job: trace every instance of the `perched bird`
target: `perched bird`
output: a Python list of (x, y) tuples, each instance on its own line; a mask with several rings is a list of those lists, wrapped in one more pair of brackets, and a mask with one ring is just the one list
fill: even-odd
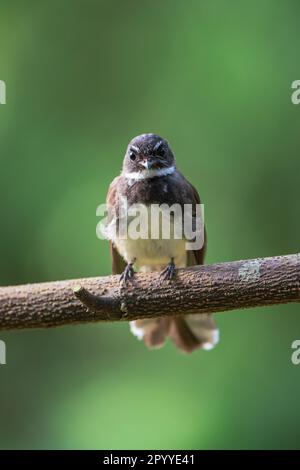
[[(118, 236), (118, 230), (111, 230), (116, 228), (120, 222), (120, 200), (127, 200), (127, 208), (140, 203), (150, 210), (152, 205), (165, 204), (169, 205), (178, 204), (182, 207), (187, 204), (195, 206), (201, 202), (197, 191), (176, 168), (175, 157), (167, 141), (158, 135), (154, 134), (142, 134), (132, 139), (127, 148), (125, 155), (121, 174), (112, 181), (107, 194), (108, 228), (108, 237), (110, 241), (113, 274), (121, 274), (120, 281), (124, 284), (131, 281), (134, 275), (134, 269), (142, 272), (161, 271), (162, 280), (171, 279), (176, 275), (175, 269), (189, 266), (203, 264), (206, 245), (206, 235), (202, 225), (204, 243), (196, 250), (186, 250), (186, 239), (176, 239), (174, 235), (166, 239), (162, 237), (160, 230), (158, 238), (151, 238), (151, 231), (147, 238), (125, 237)], [(198, 348), (207, 350), (213, 348), (218, 341), (218, 331), (211, 314), (190, 314), (180, 317), (143, 319), (130, 322), (130, 327), (133, 334), (144, 341), (149, 348), (157, 348), (163, 345), (168, 336), (178, 348), (184, 352), (191, 352)]]

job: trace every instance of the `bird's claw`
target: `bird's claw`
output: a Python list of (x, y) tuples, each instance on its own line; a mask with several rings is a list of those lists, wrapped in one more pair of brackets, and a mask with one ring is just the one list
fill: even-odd
[(125, 269), (121, 275), (120, 278), (120, 284), (126, 285), (133, 277), (134, 275), (133, 263), (128, 263)]
[(175, 269), (174, 259), (172, 258), (170, 262), (166, 267), (160, 274), (160, 279), (165, 280), (170, 280), (174, 278), (176, 273), (176, 267)]

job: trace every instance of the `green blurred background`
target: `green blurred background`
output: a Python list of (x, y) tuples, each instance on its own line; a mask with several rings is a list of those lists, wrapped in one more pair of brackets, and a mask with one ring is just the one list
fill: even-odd
[[(295, 0), (214, 1), (62, 0), (0, 0), (0, 79), (7, 81), (7, 105), (0, 105), (0, 200), (1, 207), (0, 284), (5, 285), (109, 274), (110, 264), (107, 242), (96, 239), (96, 206), (104, 201), (108, 185), (119, 172), (127, 141), (141, 132), (156, 132), (170, 140), (179, 167), (198, 189), (204, 202), (208, 235), (207, 263), (299, 252), (299, 148), (300, 107), (291, 104), (291, 83), (299, 77), (299, 2)], [(291, 364), (291, 342), (300, 337), (299, 305), (288, 305), (216, 315), (222, 339), (216, 350), (183, 356), (170, 344), (160, 351), (149, 352), (129, 333), (127, 324), (91, 325), (44, 330), (0, 333), (7, 346), (7, 366), (0, 366), (0, 447), (12, 449), (171, 448), (300, 448), (300, 368)]]

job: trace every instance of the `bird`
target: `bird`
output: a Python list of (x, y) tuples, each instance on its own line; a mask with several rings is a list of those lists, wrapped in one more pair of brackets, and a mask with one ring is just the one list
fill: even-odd
[[(134, 280), (135, 271), (144, 272), (160, 271), (160, 278), (162, 282), (171, 282), (176, 276), (176, 269), (185, 267), (204, 264), (204, 259), (207, 243), (206, 229), (202, 224), (202, 245), (193, 250), (188, 250), (184, 236), (177, 240), (174, 235), (166, 239), (162, 237), (160, 227), (158, 237), (153, 237), (147, 228), (146, 237), (121, 236), (117, 229), (121, 222), (122, 204), (126, 201), (125, 213), (128, 214), (128, 208), (141, 205), (146, 208), (146, 218), (151, 207), (163, 205), (170, 207), (176, 204), (183, 208), (188, 204), (194, 208), (200, 203), (200, 198), (196, 189), (183, 175), (177, 168), (174, 154), (167, 140), (154, 133), (146, 133), (134, 137), (129, 143), (126, 150), (120, 175), (114, 178), (109, 187), (106, 200), (107, 213), (106, 236), (109, 240), (112, 263), (112, 273), (120, 275), (120, 284), (126, 285)], [(182, 353), (190, 353), (198, 349), (209, 350), (215, 346), (219, 339), (219, 332), (211, 314), (186, 314), (182, 316), (177, 316), (139, 319), (130, 322), (130, 330), (138, 339), (143, 340), (148, 349), (157, 349), (162, 347), (168, 337)], [(125, 222), (127, 228), (132, 217)], [(174, 217), (169, 220), (174, 222)]]

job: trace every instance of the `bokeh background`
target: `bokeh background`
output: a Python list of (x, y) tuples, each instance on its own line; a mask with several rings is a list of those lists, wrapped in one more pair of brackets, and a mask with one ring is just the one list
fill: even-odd
[[(299, 78), (299, 2), (295, 0), (212, 1), (64, 0), (0, 0), (0, 78), (7, 84), (7, 105), (0, 105), (0, 194), (1, 216), (0, 247), (0, 283), (4, 285), (110, 274), (110, 262), (107, 242), (96, 239), (96, 206), (104, 200), (109, 183), (119, 172), (127, 141), (141, 132), (156, 132), (170, 140), (181, 170), (199, 190), (205, 207), (208, 236), (207, 263), (299, 252), (300, 107), (291, 104), (291, 82)], [(58, 329), (0, 333), (7, 346), (7, 365), (0, 367), (0, 448), (5, 449), (137, 449), (298, 448), (300, 440), (300, 368), (291, 363), (291, 342), (300, 337), (299, 305), (292, 304), (216, 315), (221, 331), (221, 342), (215, 350), (184, 356), (170, 344), (160, 351), (149, 352), (129, 333), (127, 324), (71, 326)]]

